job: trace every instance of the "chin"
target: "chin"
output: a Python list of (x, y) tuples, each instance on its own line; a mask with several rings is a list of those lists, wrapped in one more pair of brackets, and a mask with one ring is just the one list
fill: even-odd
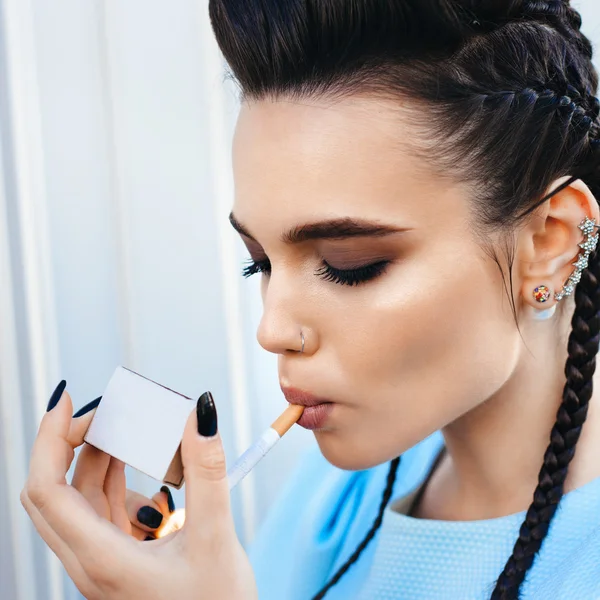
[(385, 455), (377, 456), (372, 447), (367, 450), (351, 440), (340, 438), (339, 433), (332, 430), (323, 430), (319, 431), (315, 431), (315, 437), (321, 451), (325, 459), (334, 466), (343, 470), (354, 471), (366, 470), (389, 461), (395, 457), (389, 457)]

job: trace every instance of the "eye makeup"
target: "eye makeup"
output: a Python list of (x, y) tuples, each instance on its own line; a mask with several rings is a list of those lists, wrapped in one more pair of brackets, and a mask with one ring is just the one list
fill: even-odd
[(338, 269), (326, 263), (314, 274), (322, 277), (325, 280), (340, 284), (353, 286), (365, 283), (376, 278), (384, 273), (391, 261), (380, 261), (373, 264), (369, 264), (352, 269)]
[[(328, 264), (326, 261), (322, 261), (322, 265), (314, 274), (321, 277), (325, 280), (344, 285), (348, 285), (352, 286), (367, 282), (383, 274), (391, 261), (387, 260), (363, 265), (348, 269), (340, 269)], [(262, 273), (269, 275), (271, 271), (270, 261), (268, 259), (257, 261), (250, 259), (248, 265), (243, 269), (242, 274), (245, 277), (249, 277), (257, 273)]]
[[(344, 285), (354, 286), (371, 281), (384, 274), (388, 266), (397, 258), (399, 251), (397, 241), (394, 245), (393, 240), (351, 239), (353, 240), (325, 241), (320, 242), (315, 245), (315, 252), (321, 263), (315, 274), (326, 281)], [(260, 246), (254, 242), (246, 244), (253, 257), (249, 259), (242, 271), (242, 277), (249, 277), (258, 273), (262, 273), (268, 276), (271, 272), (271, 262)]]
[(260, 260), (254, 260), (250, 258), (247, 260), (246, 265), (242, 271), (242, 276), (246, 278), (258, 273), (262, 273), (269, 274), (271, 269), (270, 261), (268, 259)]

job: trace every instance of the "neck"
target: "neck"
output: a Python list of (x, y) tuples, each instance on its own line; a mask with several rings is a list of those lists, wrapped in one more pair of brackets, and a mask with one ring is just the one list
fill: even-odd
[[(565, 383), (564, 368), (568, 353), (559, 350), (566, 345), (568, 330), (560, 338), (565, 342), (557, 343), (557, 330), (552, 323), (535, 323), (534, 333), (523, 331), (523, 336), (527, 343), (522, 359), (508, 382), (491, 397), (474, 409), (446, 427), (443, 432), (448, 452), (430, 481), (415, 514), (420, 517), (447, 520), (471, 520), (495, 518), (526, 510), (531, 504), (544, 454), (549, 444), (550, 436), (562, 398)], [(565, 493), (577, 488), (600, 476), (600, 465), (596, 458), (600, 453), (600, 400), (596, 391), (590, 401), (587, 418), (582, 430), (564, 487)]]

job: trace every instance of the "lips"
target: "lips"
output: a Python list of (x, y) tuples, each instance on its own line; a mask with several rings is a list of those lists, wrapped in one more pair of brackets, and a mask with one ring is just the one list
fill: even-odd
[(332, 401), (326, 398), (318, 397), (309, 392), (295, 388), (287, 387), (281, 387), (282, 391), (287, 401), (292, 404), (297, 404), (309, 407), (318, 406), (316, 405), (331, 403)]
[(307, 429), (314, 430), (322, 428), (335, 404), (331, 400), (313, 395), (312, 393), (294, 388), (281, 387), (284, 395), (289, 403), (305, 406), (304, 412), (298, 422), (299, 425)]

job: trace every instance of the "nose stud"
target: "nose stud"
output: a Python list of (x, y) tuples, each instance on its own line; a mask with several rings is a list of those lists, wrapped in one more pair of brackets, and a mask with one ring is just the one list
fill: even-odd
[(304, 353), (305, 341), (304, 335), (302, 331), (301, 334), (301, 349), (300, 353)]

